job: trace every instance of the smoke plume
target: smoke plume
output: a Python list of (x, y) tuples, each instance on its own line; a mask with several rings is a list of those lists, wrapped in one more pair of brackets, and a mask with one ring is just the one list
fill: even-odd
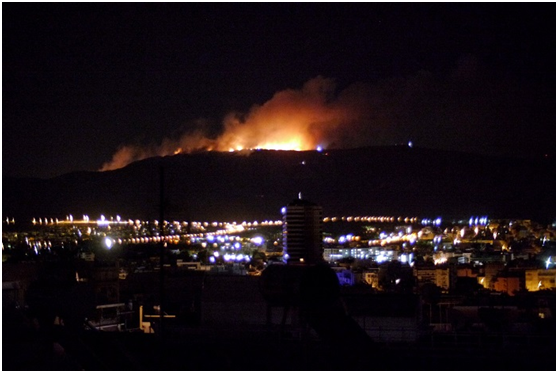
[(336, 94), (334, 80), (319, 76), (305, 83), (301, 89), (289, 89), (278, 92), (268, 101), (261, 105), (255, 105), (247, 113), (231, 112), (223, 118), (223, 132), (215, 138), (210, 138), (200, 129), (187, 133), (176, 139), (164, 139), (160, 145), (143, 146), (127, 145), (123, 146), (113, 155), (112, 160), (102, 166), (101, 171), (113, 170), (123, 167), (132, 162), (155, 156), (163, 156), (202, 150), (215, 151), (236, 151), (256, 149), (295, 150), (310, 150), (320, 146), (325, 147), (332, 145), (339, 147), (345, 145), (348, 130), (370, 119), (370, 107), (366, 105), (367, 88), (363, 85), (355, 84)]
[[(486, 154), (513, 155), (521, 153), (522, 149), (533, 149), (545, 134), (540, 133), (535, 136), (521, 136), (526, 124), (553, 117), (548, 112), (548, 103), (541, 94), (523, 89), (512, 79), (500, 79), (497, 74), (489, 73), (474, 56), (467, 56), (458, 62), (454, 70), (439, 76), (422, 70), (412, 76), (387, 79), (370, 84), (355, 83), (338, 91), (334, 80), (319, 76), (308, 81), (299, 89), (288, 89), (275, 93), (269, 101), (252, 107), (247, 113), (232, 112), (223, 117), (221, 134), (209, 136), (202, 125), (194, 125), (195, 129), (173, 139), (167, 138), (157, 145), (143, 146), (125, 145), (117, 151), (110, 162), (104, 164), (101, 170), (113, 170), (144, 158), (203, 150), (214, 151), (248, 151), (253, 149), (312, 150), (319, 146), (325, 148), (352, 148), (362, 146), (405, 144), (410, 141), (419, 146)], [(554, 121), (537, 127), (548, 128), (555, 134)], [(535, 109), (527, 111), (521, 102), (529, 102)]]

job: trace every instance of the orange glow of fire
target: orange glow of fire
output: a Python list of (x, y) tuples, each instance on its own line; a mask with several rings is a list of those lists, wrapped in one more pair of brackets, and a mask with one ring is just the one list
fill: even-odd
[(297, 137), (289, 140), (283, 141), (276, 141), (278, 142), (271, 141), (257, 146), (256, 149), (282, 150), (288, 151), (291, 150), (301, 151), (302, 150), (309, 150), (315, 147), (308, 141), (304, 141), (301, 137)]
[[(278, 139), (274, 141), (270, 141), (261, 143), (254, 146), (246, 146), (242, 145), (230, 146), (228, 150), (229, 152), (242, 151), (251, 150), (249, 151), (258, 150), (265, 150), (288, 151), (298, 151), (315, 149), (312, 141), (303, 138), (303, 136), (297, 136), (292, 138), (284, 140)], [(239, 143), (245, 144), (247, 141), (239, 140)]]
[(369, 106), (363, 104), (362, 96), (356, 88), (348, 89), (335, 96), (335, 85), (333, 80), (321, 77), (317, 77), (305, 83), (301, 89), (288, 89), (275, 93), (271, 99), (260, 105), (255, 105), (246, 113), (231, 112), (223, 118), (223, 130), (217, 137), (210, 137), (202, 130), (203, 122), (198, 129), (174, 139), (164, 139), (161, 144), (145, 147), (129, 145), (123, 146), (113, 155), (112, 160), (102, 166), (101, 171), (112, 170), (123, 167), (132, 162), (150, 157), (189, 153), (195, 151), (248, 152), (260, 149), (290, 151), (299, 151), (320, 149), (333, 143), (343, 143), (345, 135), (352, 136), (348, 132), (358, 123), (367, 123)]

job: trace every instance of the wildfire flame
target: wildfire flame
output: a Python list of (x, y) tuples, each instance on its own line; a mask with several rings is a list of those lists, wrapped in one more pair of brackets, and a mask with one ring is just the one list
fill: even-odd
[(121, 147), (113, 156), (112, 160), (102, 166), (101, 171), (111, 170), (123, 167), (132, 162), (154, 156), (163, 156), (202, 150), (227, 152), (263, 149), (278, 150), (311, 150), (329, 145), (346, 135), (346, 129), (358, 122), (363, 123), (369, 116), (369, 105), (363, 105), (363, 95), (358, 86), (351, 86), (335, 96), (335, 84), (333, 80), (321, 77), (317, 77), (305, 83), (301, 89), (289, 89), (278, 92), (268, 101), (261, 105), (254, 105), (246, 115), (239, 113), (229, 113), (223, 120), (223, 133), (216, 138), (209, 138), (200, 130), (188, 133), (176, 140), (166, 139), (158, 146), (142, 147), (129, 145)]

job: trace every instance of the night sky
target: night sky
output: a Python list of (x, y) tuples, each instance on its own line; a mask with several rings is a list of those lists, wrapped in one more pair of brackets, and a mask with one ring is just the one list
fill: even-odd
[(121, 146), (152, 147), (197, 130), (212, 138), (223, 133), (223, 118), (232, 111), (246, 116), (255, 105), (265, 105), (278, 91), (301, 90), (308, 81), (327, 81), (326, 106), (353, 108), (364, 115), (328, 132), (330, 146), (345, 147), (413, 142), (417, 146), (505, 156), (554, 157), (556, 145), (556, 3), (384, 4), (365, 3), (345, 4), (190, 4), (186, 3), (154, 4), (57, 4), (3, 3), (2, 176), (51, 177), (78, 170), (98, 171)]

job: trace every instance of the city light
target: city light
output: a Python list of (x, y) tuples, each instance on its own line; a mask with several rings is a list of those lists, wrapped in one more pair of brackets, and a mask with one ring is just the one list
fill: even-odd
[[(488, 227), (491, 231), (489, 239), (501, 239), (495, 245), (495, 251), (500, 254), (509, 250), (514, 239), (505, 232), (498, 233), (498, 227), (511, 222), (515, 224), (517, 220), (501, 222), (494, 219), (487, 228), (482, 225), (488, 223), (487, 216), (472, 216), (464, 220), (450, 222), (439, 217), (432, 219), (419, 219), (414, 217), (375, 215), (355, 215), (347, 214), (341, 217), (324, 217), (324, 226), (342, 221), (347, 225), (344, 232), (335, 229), (323, 228), (327, 232), (337, 232), (323, 237), (323, 247), (329, 252), (323, 256), (330, 262), (344, 258), (366, 259), (379, 263), (395, 260), (410, 266), (415, 265), (412, 254), (419, 255), (418, 249), (427, 245), (428, 254), (420, 254), (420, 259), (438, 265), (444, 264), (451, 258), (457, 257), (459, 263), (467, 263), (469, 259), (464, 254), (473, 250), (471, 244), (485, 239), (479, 237)], [(215, 221), (211, 223), (191, 221), (186, 230), (186, 222), (163, 222), (172, 234), (161, 236), (152, 231), (155, 220), (147, 221), (124, 219), (115, 213), (108, 219), (102, 214), (98, 220), (89, 221), (88, 216), (83, 214), (83, 220), (71, 220), (69, 213), (64, 220), (57, 220), (61, 229), (66, 229), (76, 237), (71, 245), (78, 245), (78, 239), (85, 240), (100, 237), (106, 249), (111, 250), (116, 245), (164, 243), (174, 246), (180, 242), (196, 245), (197, 250), (204, 248), (210, 249), (215, 262), (208, 258), (209, 263), (216, 264), (218, 258), (222, 258), (227, 262), (248, 262), (252, 259), (247, 253), (251, 246), (262, 246), (267, 242), (258, 230), (263, 227), (282, 226), (282, 220), (244, 220), (240, 224), (233, 221)], [(42, 256), (50, 246), (55, 247), (47, 239), (30, 241), (29, 248)], [(282, 245), (283, 240), (279, 237), (270, 237), (276, 255), (281, 251), (284, 262), (289, 259)], [(537, 247), (547, 242), (555, 242), (555, 234), (542, 232), (538, 236)], [(541, 261), (541, 270), (548, 270), (553, 268), (555, 264), (552, 257), (547, 254)], [(54, 223), (55, 219), (48, 217), (41, 217), (39, 227)], [(405, 225), (393, 225), (394, 220)], [(358, 227), (361, 223), (364, 228), (361, 232)], [(180, 253), (179, 249), (172, 248), (176, 253)], [(193, 258), (197, 252), (188, 254)], [(468, 226), (468, 220), (474, 225)], [(446, 227), (441, 227), (442, 223), (446, 223)], [(420, 246), (416, 246), (418, 237)]]
[(263, 244), (264, 240), (263, 237), (259, 236), (257, 236), (251, 239), (252, 243), (254, 243), (254, 244), (259, 246)]

